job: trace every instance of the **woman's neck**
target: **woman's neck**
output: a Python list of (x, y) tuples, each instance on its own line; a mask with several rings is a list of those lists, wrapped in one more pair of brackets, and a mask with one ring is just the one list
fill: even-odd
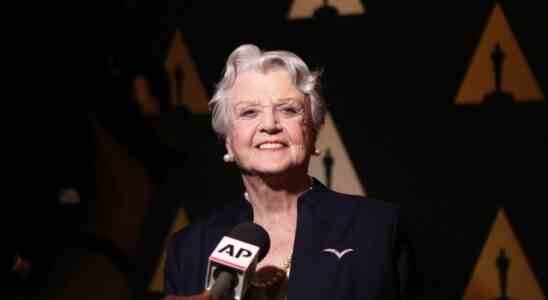
[(246, 197), (252, 206), (255, 220), (269, 220), (296, 216), (297, 206), (297, 200), (300, 194), (307, 190), (312, 185), (312, 180), (307, 174), (301, 176), (285, 177), (279, 177), (271, 176), (267, 177), (254, 175), (243, 175), (243, 180), (246, 191)]

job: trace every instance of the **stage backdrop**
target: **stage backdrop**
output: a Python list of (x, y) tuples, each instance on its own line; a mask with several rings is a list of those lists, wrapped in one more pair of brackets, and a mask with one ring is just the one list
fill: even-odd
[[(162, 296), (164, 249), (168, 236), (219, 205), (242, 199), (243, 187), (236, 168), (223, 162), (224, 147), (211, 130), (207, 104), (231, 50), (244, 43), (253, 43), (266, 50), (286, 49), (299, 54), (314, 70), (322, 70), (322, 88), (328, 107), (326, 123), (317, 143), (323, 155), (312, 159), (310, 173), (335, 190), (353, 194), (368, 195), (401, 205), (406, 213), (424, 283), (425, 299), (545, 299), (548, 292), (548, 245), (545, 239), (548, 222), (544, 203), (548, 198), (548, 128), (547, 123), (548, 63), (548, 13), (533, 1), (410, 2), (341, 0), (296, 0), (292, 1), (167, 1), (160, 4), (152, 1), (118, 1), (102, 5), (92, 3), (68, 16), (57, 13), (66, 22), (55, 34), (62, 47), (54, 64), (63, 72), (52, 73), (54, 83), (44, 92), (62, 100), (53, 110), (43, 114), (43, 123), (30, 134), (44, 145), (34, 158), (43, 168), (31, 180), (42, 187), (31, 192), (53, 204), (35, 215), (35, 221), (56, 219), (54, 236), (37, 237), (47, 243), (57, 243), (44, 279), (45, 292), (62, 299), (84, 294), (90, 299), (158, 299)], [(67, 188), (79, 197), (66, 197)]]

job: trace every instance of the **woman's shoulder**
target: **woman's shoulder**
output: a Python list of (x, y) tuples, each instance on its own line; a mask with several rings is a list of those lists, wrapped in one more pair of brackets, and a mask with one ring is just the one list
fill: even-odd
[(398, 210), (398, 205), (394, 203), (373, 196), (365, 195), (359, 195), (347, 194), (334, 191), (331, 191), (331, 200), (339, 202), (344, 201), (350, 205), (359, 205), (365, 207), (363, 208), (376, 209), (390, 211)]
[(380, 216), (384, 216), (392, 218), (399, 213), (400, 208), (398, 204), (375, 197), (367, 195), (359, 195), (343, 193), (332, 190), (322, 185), (317, 188), (318, 192), (313, 195), (319, 198), (321, 204), (322, 210), (333, 213), (337, 212), (337, 213), (342, 214), (346, 213), (353, 214), (360, 214), (373, 215), (378, 217)]
[(323, 201), (329, 202), (332, 204), (341, 205), (358, 205), (371, 208), (371, 209), (392, 210), (397, 210), (397, 205), (395, 204), (370, 195), (362, 195), (346, 193), (333, 190), (332, 188), (325, 185), (319, 180), (313, 177), (313, 185), (311, 189), (309, 194), (321, 197)]

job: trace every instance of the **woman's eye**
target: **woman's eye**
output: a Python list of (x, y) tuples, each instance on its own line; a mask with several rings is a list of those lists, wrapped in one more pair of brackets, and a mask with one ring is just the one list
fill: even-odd
[(282, 112), (283, 112), (288, 115), (294, 115), (299, 114), (301, 110), (297, 107), (291, 106), (285, 106), (287, 107), (282, 107)]
[(289, 107), (290, 108), (285, 108), (284, 111), (286, 112), (293, 113), (297, 113), (297, 110), (295, 108)]
[(248, 109), (241, 111), (240, 114), (239, 113), (240, 117), (247, 117), (245, 118), (253, 117), (257, 114), (257, 110), (253, 109)]

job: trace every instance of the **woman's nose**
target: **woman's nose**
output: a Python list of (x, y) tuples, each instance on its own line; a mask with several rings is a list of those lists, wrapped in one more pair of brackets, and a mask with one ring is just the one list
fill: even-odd
[(269, 110), (263, 114), (263, 117), (261, 130), (262, 130), (269, 133), (274, 133), (281, 130), (280, 129), (279, 118), (274, 110)]

